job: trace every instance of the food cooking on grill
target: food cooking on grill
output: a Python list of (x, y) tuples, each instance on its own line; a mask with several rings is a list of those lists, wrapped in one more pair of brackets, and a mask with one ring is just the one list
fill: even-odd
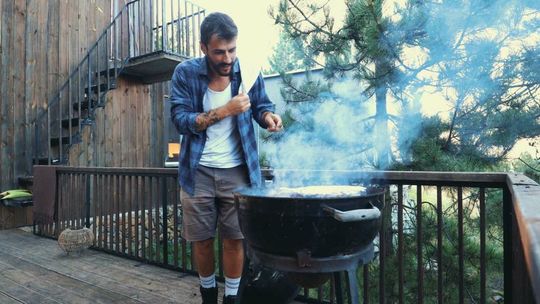
[(338, 185), (318, 185), (314, 186), (295, 187), (293, 188), (287, 187), (281, 187), (273, 188), (268, 191), (267, 195), (278, 197), (322, 197), (320, 198), (329, 197), (338, 197), (355, 196), (363, 194), (366, 190), (366, 187), (360, 186)]

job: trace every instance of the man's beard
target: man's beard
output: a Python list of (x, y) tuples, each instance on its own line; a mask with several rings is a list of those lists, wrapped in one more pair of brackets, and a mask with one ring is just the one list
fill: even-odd
[[(215, 64), (209, 60), (207, 61), (210, 63), (212, 70), (216, 73), (221, 76), (230, 76), (230, 75), (232, 72), (232, 65), (233, 67), (234, 62), (230, 64), (221, 63), (217, 64)], [(220, 71), (222, 70), (220, 69), (230, 66), (231, 68), (231, 70), (230, 71), (225, 73)]]

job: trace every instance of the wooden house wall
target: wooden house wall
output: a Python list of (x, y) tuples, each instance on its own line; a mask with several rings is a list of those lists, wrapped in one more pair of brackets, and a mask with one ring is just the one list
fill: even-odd
[(81, 138), (82, 142), (71, 147), (69, 151), (69, 160), (68, 165), (86, 167), (163, 167), (167, 151), (167, 143), (172, 140), (178, 143), (178, 135), (174, 130), (170, 130), (171, 126), (169, 113), (166, 104), (166, 96), (169, 95), (170, 81), (150, 85), (146, 85), (121, 77), (117, 81), (117, 88), (108, 92), (104, 107), (96, 109), (95, 120), (92, 125), (84, 128)]
[(117, 80), (117, 88), (107, 92), (106, 101), (104, 107), (96, 109), (94, 122), (83, 129), (82, 142), (72, 146), (69, 152), (69, 165), (87, 167), (163, 167), (165, 153), (164, 132), (164, 110), (163, 95), (167, 94), (168, 87), (166, 84), (146, 85), (121, 77)]
[(15, 187), (18, 177), (31, 174), (31, 166), (34, 141), (32, 124), (37, 114), (47, 107), (47, 102), (85, 54), (111, 19), (111, 0), (0, 0), (1, 17), (0, 24), (0, 190)]

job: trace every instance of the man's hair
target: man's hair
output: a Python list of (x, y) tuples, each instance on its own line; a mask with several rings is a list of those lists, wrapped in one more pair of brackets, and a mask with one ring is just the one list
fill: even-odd
[(237, 36), (238, 32), (237, 27), (231, 17), (222, 13), (216, 12), (208, 15), (203, 21), (201, 25), (201, 42), (207, 45), (214, 34), (217, 34), (218, 38), (228, 41), (232, 39)]

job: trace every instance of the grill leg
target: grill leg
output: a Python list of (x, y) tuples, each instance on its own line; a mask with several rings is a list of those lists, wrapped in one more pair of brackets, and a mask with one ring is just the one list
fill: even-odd
[(336, 298), (336, 304), (344, 304), (343, 299), (342, 288), (340, 272), (335, 272), (333, 273), (334, 277), (335, 292)]
[(350, 303), (353, 304), (359, 304), (358, 285), (358, 283), (356, 275), (356, 268), (351, 268), (346, 271), (348, 278), (349, 295)]

